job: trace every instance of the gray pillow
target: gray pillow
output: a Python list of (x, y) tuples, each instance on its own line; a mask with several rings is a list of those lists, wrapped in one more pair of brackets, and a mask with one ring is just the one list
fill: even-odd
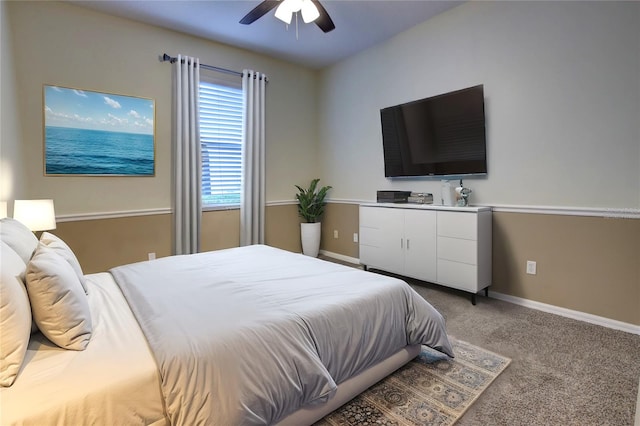
[(71, 265), (78, 277), (85, 293), (88, 294), (88, 288), (86, 284), (86, 280), (80, 264), (71, 248), (60, 238), (48, 232), (43, 232), (40, 239), (40, 242), (53, 249), (67, 261)]
[(3, 241), (21, 257), (25, 264), (28, 263), (32, 255), (38, 244), (38, 240), (35, 236), (32, 231), (27, 228), (23, 223), (11, 218), (0, 219), (0, 239)]
[(20, 256), (3, 241), (0, 244), (0, 257), (1, 261), (0, 284), (0, 385), (4, 387), (11, 386), (14, 382), (23, 362), (30, 338), (32, 321), (30, 305), (26, 289), (21, 278), (24, 273), (26, 266)]
[(40, 243), (26, 268), (26, 280), (33, 318), (44, 335), (55, 344), (65, 349), (78, 350), (84, 350), (88, 344), (92, 333), (92, 324), (88, 300), (76, 273), (68, 261), (58, 254), (55, 250)]

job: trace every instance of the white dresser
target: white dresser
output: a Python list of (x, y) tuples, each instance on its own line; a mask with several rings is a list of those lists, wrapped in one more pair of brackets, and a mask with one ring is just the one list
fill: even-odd
[(377, 269), (469, 292), (474, 306), (476, 293), (492, 284), (492, 213), (490, 207), (451, 207), (432, 205), (372, 203), (360, 205), (359, 213), (360, 253), (360, 262), (368, 269)]

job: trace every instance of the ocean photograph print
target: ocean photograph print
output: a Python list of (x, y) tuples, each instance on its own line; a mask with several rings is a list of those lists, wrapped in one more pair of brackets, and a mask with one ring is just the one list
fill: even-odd
[(154, 100), (143, 98), (47, 85), (43, 86), (44, 158), (45, 176), (155, 176), (155, 148), (154, 127), (155, 109)]

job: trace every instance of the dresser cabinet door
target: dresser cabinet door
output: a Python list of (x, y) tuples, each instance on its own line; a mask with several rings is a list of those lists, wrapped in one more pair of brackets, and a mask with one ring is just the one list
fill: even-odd
[(404, 228), (405, 244), (405, 270), (404, 275), (426, 281), (435, 282), (437, 278), (436, 269), (436, 211), (424, 211), (407, 209), (405, 212), (405, 224)]

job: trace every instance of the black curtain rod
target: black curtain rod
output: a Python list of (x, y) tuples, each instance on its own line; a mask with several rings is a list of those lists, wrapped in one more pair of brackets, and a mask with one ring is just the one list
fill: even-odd
[[(242, 72), (240, 72), (223, 68), (205, 64), (200, 63), (199, 66), (204, 69), (235, 75), (242, 77)], [(160, 61), (163, 62), (167, 61), (171, 63), (175, 63), (177, 61), (177, 57), (172, 57), (165, 53), (160, 57)], [(265, 76), (265, 81), (269, 81), (268, 80)]]

